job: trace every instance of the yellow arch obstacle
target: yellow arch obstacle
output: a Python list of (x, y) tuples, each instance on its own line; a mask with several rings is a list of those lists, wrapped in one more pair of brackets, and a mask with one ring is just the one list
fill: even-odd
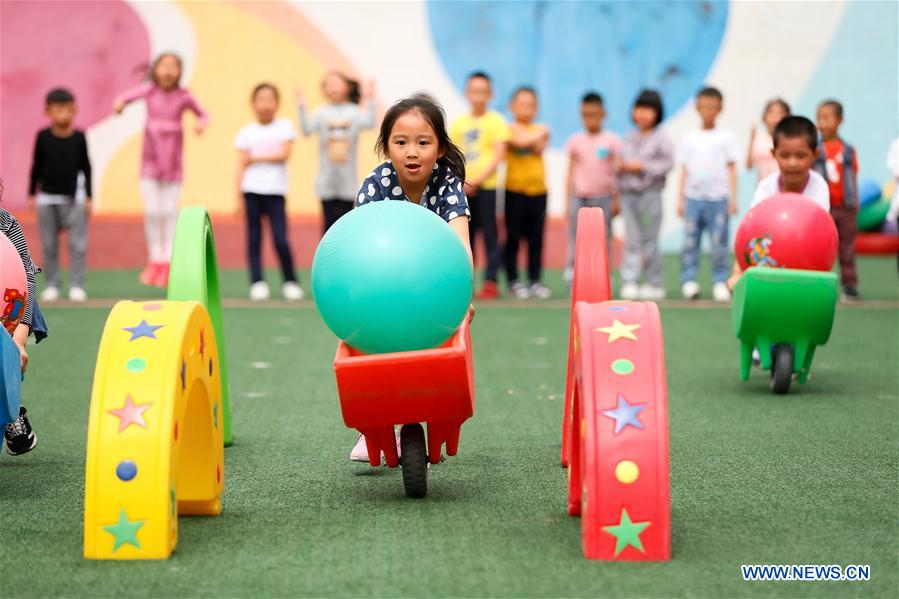
[(84, 518), (84, 557), (90, 559), (166, 559), (177, 545), (177, 515), (218, 515), (221, 510), (220, 500), (224, 478), (224, 444), (231, 441), (219, 287), (212, 229), (205, 209), (185, 208), (179, 216), (167, 301), (116, 303), (106, 322), (97, 358), (88, 429)]
[(219, 515), (224, 472), (221, 381), (217, 366), (218, 350), (208, 312), (198, 302), (122, 302), (111, 311), (102, 337), (95, 374), (88, 432), (84, 524), (84, 557), (91, 559), (166, 559), (177, 544), (177, 514)]

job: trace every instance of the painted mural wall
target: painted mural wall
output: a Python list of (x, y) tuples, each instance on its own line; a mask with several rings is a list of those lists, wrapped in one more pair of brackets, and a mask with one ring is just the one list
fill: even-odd
[[(504, 112), (510, 91), (521, 84), (535, 85), (541, 97), (541, 117), (554, 131), (547, 157), (551, 185), (550, 212), (560, 216), (564, 209), (565, 139), (579, 128), (579, 97), (587, 90), (597, 90), (607, 99), (607, 128), (623, 135), (630, 126), (628, 109), (638, 89), (648, 86), (662, 91), (666, 106), (665, 127), (675, 142), (698, 123), (691, 97), (704, 82), (721, 88), (726, 98), (721, 123), (735, 131), (742, 151), (767, 99), (782, 95), (798, 113), (812, 116), (819, 100), (835, 96), (846, 108), (843, 136), (859, 148), (862, 177), (886, 180), (884, 157), (889, 141), (897, 136), (897, 30), (899, 2), (577, 2), (525, 0), (506, 2), (419, 1), (407, 2), (167, 1), (152, 2), (119, 0), (42, 2), (6, 0), (0, 3), (0, 174), (6, 185), (4, 205), (13, 210), (23, 207), (35, 131), (44, 126), (43, 96), (52, 86), (67, 86), (77, 95), (79, 127), (86, 128), (95, 172), (95, 200), (100, 214), (139, 213), (138, 168), (144, 107), (132, 104), (122, 116), (111, 114), (116, 93), (142, 80), (144, 66), (159, 52), (173, 49), (185, 58), (184, 82), (210, 114), (210, 127), (198, 138), (186, 126), (184, 203), (207, 205), (213, 212), (228, 213), (236, 208), (233, 139), (238, 129), (252, 120), (248, 95), (256, 82), (273, 81), (282, 91), (280, 116), (296, 121), (292, 90), (301, 88), (313, 108), (323, 102), (318, 86), (324, 73), (333, 68), (376, 83), (380, 109), (409, 93), (425, 91), (441, 99), (451, 117), (466, 110), (462, 91), (467, 73), (479, 68), (495, 78), (495, 108)], [(290, 161), (289, 209), (295, 214), (315, 216), (320, 208), (311, 188), (316, 165), (316, 139), (300, 140)], [(674, 176), (669, 183), (664, 235), (668, 246), (678, 242), (680, 224), (673, 212)], [(375, 163), (372, 131), (361, 138), (360, 177)], [(747, 204), (754, 184), (753, 173), (741, 173), (741, 204)]]

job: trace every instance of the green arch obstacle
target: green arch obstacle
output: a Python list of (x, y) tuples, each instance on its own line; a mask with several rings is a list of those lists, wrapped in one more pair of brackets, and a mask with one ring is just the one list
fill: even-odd
[(180, 212), (176, 228), (167, 294), (167, 299), (171, 301), (195, 301), (201, 303), (208, 311), (218, 346), (218, 370), (221, 381), (221, 397), (224, 446), (230, 446), (233, 442), (233, 436), (229, 397), (229, 384), (222, 316), (221, 295), (213, 229), (206, 208), (193, 206), (183, 208)]

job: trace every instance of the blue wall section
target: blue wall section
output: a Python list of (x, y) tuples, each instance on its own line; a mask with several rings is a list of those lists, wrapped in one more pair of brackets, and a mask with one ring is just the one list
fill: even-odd
[(463, 91), (467, 75), (474, 70), (485, 70), (494, 80), (494, 107), (505, 112), (510, 93), (520, 85), (532, 85), (540, 91), (541, 119), (553, 129), (553, 146), (561, 146), (569, 135), (581, 129), (579, 99), (587, 90), (596, 90), (605, 97), (608, 116), (605, 126), (620, 133), (630, 128), (630, 107), (637, 92), (644, 87), (654, 87), (663, 93), (666, 114), (672, 114), (700, 88), (719, 50), (727, 21), (728, 5), (724, 2), (577, 2), (553, 1), (471, 2), (429, 0), (428, 16), (436, 50), (453, 83)]
[(892, 1), (873, 2), (849, 2), (836, 33), (816, 72), (808, 83), (800, 100), (796, 103), (795, 110), (814, 119), (816, 105), (825, 98), (835, 98), (844, 105), (844, 123), (840, 135), (859, 150), (860, 178), (872, 178), (881, 183), (889, 179), (885, 158), (889, 144), (899, 133), (899, 79), (899, 48), (896, 43), (899, 24), (899, 3)]

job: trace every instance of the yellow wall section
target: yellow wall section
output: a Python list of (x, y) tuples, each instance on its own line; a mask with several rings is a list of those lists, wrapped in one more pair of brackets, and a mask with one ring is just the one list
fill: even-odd
[[(296, 39), (236, 6), (214, 2), (178, 2), (178, 6), (193, 25), (199, 51), (192, 79), (185, 83), (210, 116), (210, 124), (200, 138), (192, 132), (195, 121), (192, 115), (185, 116), (184, 177), (181, 205), (202, 205), (214, 213), (233, 213), (237, 205), (234, 138), (240, 128), (254, 120), (248, 98), (254, 86), (263, 80), (275, 84), (282, 93), (279, 117), (289, 119), (299, 131), (298, 119), (293, 99), (293, 90), (298, 87), (304, 91), (311, 112), (322, 103), (320, 84), (328, 62), (315, 54), (326, 48), (308, 48), (301, 39)], [(141, 134), (127, 141), (111, 160), (102, 181), (99, 211), (105, 214), (142, 213), (139, 185)], [(303, 138), (300, 134), (288, 164), (289, 178), (288, 209), (292, 214), (316, 215), (321, 211), (313, 190), (314, 177), (318, 167), (317, 137)], [(373, 147), (376, 134), (371, 130), (360, 137), (358, 162), (360, 182), (376, 163)]]

